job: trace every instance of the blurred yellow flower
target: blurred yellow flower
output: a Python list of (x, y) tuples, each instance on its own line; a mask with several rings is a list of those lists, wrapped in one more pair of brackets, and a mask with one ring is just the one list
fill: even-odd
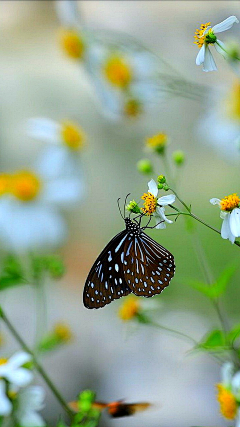
[(229, 94), (227, 96), (225, 102), (226, 113), (229, 118), (237, 121), (240, 122), (240, 81), (238, 80), (237, 80), (232, 87)]
[(231, 211), (235, 208), (239, 206), (240, 200), (240, 199), (235, 192), (234, 194), (224, 197), (220, 202), (220, 206), (221, 210), (226, 211)]
[(80, 33), (74, 30), (62, 30), (60, 34), (60, 42), (61, 46), (65, 52), (68, 56), (74, 59), (82, 59), (84, 55), (85, 49), (85, 44), (82, 37), (81, 37)]
[(67, 342), (71, 340), (73, 336), (71, 330), (68, 325), (67, 325), (63, 323), (57, 323), (54, 328), (54, 333), (57, 337), (57, 338), (63, 342)]
[(231, 391), (226, 388), (221, 384), (217, 384), (217, 387), (216, 385), (218, 391), (217, 395), (217, 399), (220, 405), (220, 411), (221, 413), (226, 419), (233, 420), (236, 416), (238, 406), (235, 398)]
[(162, 154), (163, 153), (168, 142), (168, 138), (167, 134), (163, 133), (158, 133), (158, 134), (151, 136), (153, 137), (148, 137), (145, 142), (147, 148), (149, 148), (153, 151), (155, 151), (160, 154)]
[(22, 201), (26, 202), (35, 199), (36, 197), (39, 193), (41, 186), (41, 182), (39, 178), (32, 172), (28, 171), (19, 171), (12, 175), (11, 178), (10, 193), (11, 193), (17, 198)]
[(4, 194), (8, 193), (9, 189), (10, 181), (10, 174), (5, 173), (1, 173), (0, 176), (0, 196), (4, 195)]
[(133, 77), (131, 68), (130, 67), (127, 63), (123, 57), (116, 55), (112, 56), (110, 56), (105, 63), (103, 67), (103, 71), (106, 78), (112, 85), (116, 87), (121, 89), (125, 89), (130, 83)]
[(83, 147), (85, 140), (85, 135), (81, 127), (74, 123), (70, 121), (66, 121), (62, 123), (61, 130), (61, 136), (64, 142), (70, 149), (75, 150), (81, 149)]
[(124, 321), (128, 321), (133, 319), (138, 313), (140, 308), (140, 304), (138, 299), (132, 295), (125, 299), (119, 310), (118, 314), (120, 318)]
[(8, 359), (6, 358), (0, 358), (0, 365), (5, 365), (8, 361)]

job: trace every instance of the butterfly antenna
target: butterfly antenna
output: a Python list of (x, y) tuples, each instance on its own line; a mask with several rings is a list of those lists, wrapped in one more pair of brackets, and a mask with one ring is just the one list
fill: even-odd
[(120, 198), (118, 198), (117, 201), (119, 211), (122, 218), (123, 220), (124, 218), (121, 211), (120, 204), (119, 205)]
[(125, 198), (124, 207), (124, 219), (126, 216), (126, 207), (127, 199), (131, 193), (128, 193)]

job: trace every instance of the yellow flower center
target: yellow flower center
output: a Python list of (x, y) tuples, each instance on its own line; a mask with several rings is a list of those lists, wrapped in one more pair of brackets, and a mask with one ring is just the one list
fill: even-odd
[(1, 173), (3, 174), (0, 174), (0, 196), (4, 195), (5, 194), (9, 191), (10, 181), (10, 175), (5, 173)]
[(203, 24), (201, 25), (200, 30), (198, 29), (196, 29), (194, 37), (195, 39), (194, 43), (198, 45), (199, 48), (201, 48), (205, 42), (206, 36), (209, 33), (204, 34), (206, 30), (211, 24), (211, 22), (207, 22), (209, 23)]
[(147, 138), (145, 142), (146, 146), (152, 150), (159, 152), (157, 153), (162, 153), (164, 150), (167, 144), (168, 140), (167, 134), (163, 133), (157, 133), (159, 134), (154, 135), (151, 137)]
[(78, 126), (76, 124), (69, 121), (67, 121), (62, 123), (61, 134), (63, 141), (70, 149), (75, 150), (81, 149), (83, 145), (85, 140), (85, 136), (83, 130)]
[(8, 359), (4, 358), (0, 358), (0, 366), (6, 364), (8, 361)]
[(226, 389), (222, 384), (217, 384), (217, 387), (216, 385), (218, 391), (217, 395), (217, 399), (220, 405), (220, 411), (223, 416), (227, 419), (232, 420), (236, 417), (237, 409), (237, 403), (235, 398), (231, 391)]
[(234, 194), (224, 197), (220, 202), (220, 204), (221, 210), (226, 211), (231, 211), (235, 208), (239, 206), (240, 200), (240, 199), (235, 192)]
[(239, 122), (240, 120), (240, 82), (236, 81), (233, 86), (225, 101), (224, 105), (227, 116), (231, 119), (235, 120)]
[(141, 198), (146, 201), (144, 203), (144, 208), (142, 208), (142, 210), (145, 215), (149, 215), (153, 214), (156, 210), (157, 204), (157, 198), (150, 192), (146, 193), (145, 192)]
[(68, 56), (74, 59), (82, 59), (84, 55), (85, 49), (85, 44), (79, 32), (72, 30), (63, 30), (60, 34), (60, 43), (63, 49)]
[(58, 338), (62, 341), (66, 342), (71, 340), (72, 336), (72, 335), (71, 331), (69, 327), (63, 323), (57, 323), (54, 328), (54, 332)]
[(127, 87), (131, 81), (133, 77), (131, 68), (123, 58), (119, 56), (111, 56), (106, 62), (104, 65), (103, 70), (105, 76), (110, 83), (114, 86), (118, 88), (123, 89)]
[(141, 112), (142, 111), (140, 102), (134, 99), (130, 99), (125, 103), (124, 108), (124, 112), (126, 116), (130, 117), (134, 117), (138, 116)]
[(120, 308), (118, 313), (120, 318), (124, 321), (128, 321), (132, 319), (137, 314), (139, 310), (140, 304), (136, 297), (132, 296), (127, 297), (124, 302)]
[(41, 183), (39, 179), (33, 172), (27, 171), (20, 171), (11, 176), (11, 185), (10, 192), (17, 198), (22, 201), (26, 202), (32, 200), (38, 196), (41, 187)]

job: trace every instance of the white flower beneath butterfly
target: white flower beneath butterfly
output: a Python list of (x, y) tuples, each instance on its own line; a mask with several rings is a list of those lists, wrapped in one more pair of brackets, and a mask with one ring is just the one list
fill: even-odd
[(175, 202), (175, 195), (171, 194), (158, 198), (158, 187), (156, 182), (152, 178), (148, 185), (148, 193), (144, 193), (142, 197), (144, 201), (144, 208), (141, 209), (145, 215), (153, 215), (156, 220), (156, 229), (166, 229), (166, 223), (171, 223), (173, 222), (166, 217), (165, 212), (165, 206), (169, 205)]
[(214, 198), (210, 199), (210, 203), (214, 205), (218, 205), (221, 209), (220, 216), (223, 220), (221, 230), (221, 234), (222, 238), (230, 240), (233, 245), (236, 237), (240, 237), (240, 207), (239, 209), (240, 199), (235, 192), (234, 194), (227, 196), (222, 199)]
[(210, 22), (201, 25), (200, 30), (198, 28), (195, 33), (195, 43), (199, 46), (200, 50), (196, 58), (196, 65), (200, 65), (203, 64), (203, 71), (207, 72), (217, 70), (215, 62), (211, 52), (208, 45), (214, 45), (217, 52), (226, 58), (227, 52), (224, 43), (217, 38), (216, 34), (223, 32), (231, 28), (234, 23), (240, 23), (236, 16), (231, 16), (226, 19), (220, 23), (212, 27)]
[(32, 372), (28, 369), (23, 366), (31, 360), (31, 356), (27, 353), (21, 351), (16, 353), (8, 359), (0, 359), (0, 416), (7, 416), (11, 413), (12, 409), (12, 404), (10, 400), (6, 394), (6, 382), (8, 382), (10, 391), (12, 386), (16, 389), (27, 386), (31, 382), (33, 378)]
[(221, 373), (222, 378), (221, 383), (217, 384), (217, 391), (218, 389), (217, 398), (218, 402), (219, 400), (221, 414), (228, 420), (235, 420), (235, 427), (240, 427), (240, 409), (239, 405), (240, 397), (240, 371), (235, 372), (235, 368), (232, 362), (227, 362), (222, 366)]
[(26, 427), (42, 427), (46, 426), (44, 419), (38, 413), (44, 406), (45, 393), (43, 388), (39, 386), (30, 386), (20, 391), (17, 398), (17, 408), (15, 414), (14, 414), (20, 425)]

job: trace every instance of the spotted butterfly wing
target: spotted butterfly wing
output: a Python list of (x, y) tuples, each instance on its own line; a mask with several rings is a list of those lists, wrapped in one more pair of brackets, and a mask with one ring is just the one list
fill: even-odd
[(127, 295), (131, 292), (138, 296), (150, 297), (160, 293), (169, 283), (174, 274), (175, 268), (173, 255), (167, 250), (144, 233), (138, 224), (133, 223), (129, 218), (125, 218), (126, 230), (122, 231), (111, 240), (101, 253), (93, 265), (89, 273), (84, 287), (83, 300), (85, 307), (90, 308), (99, 308), (104, 306), (114, 300)]

